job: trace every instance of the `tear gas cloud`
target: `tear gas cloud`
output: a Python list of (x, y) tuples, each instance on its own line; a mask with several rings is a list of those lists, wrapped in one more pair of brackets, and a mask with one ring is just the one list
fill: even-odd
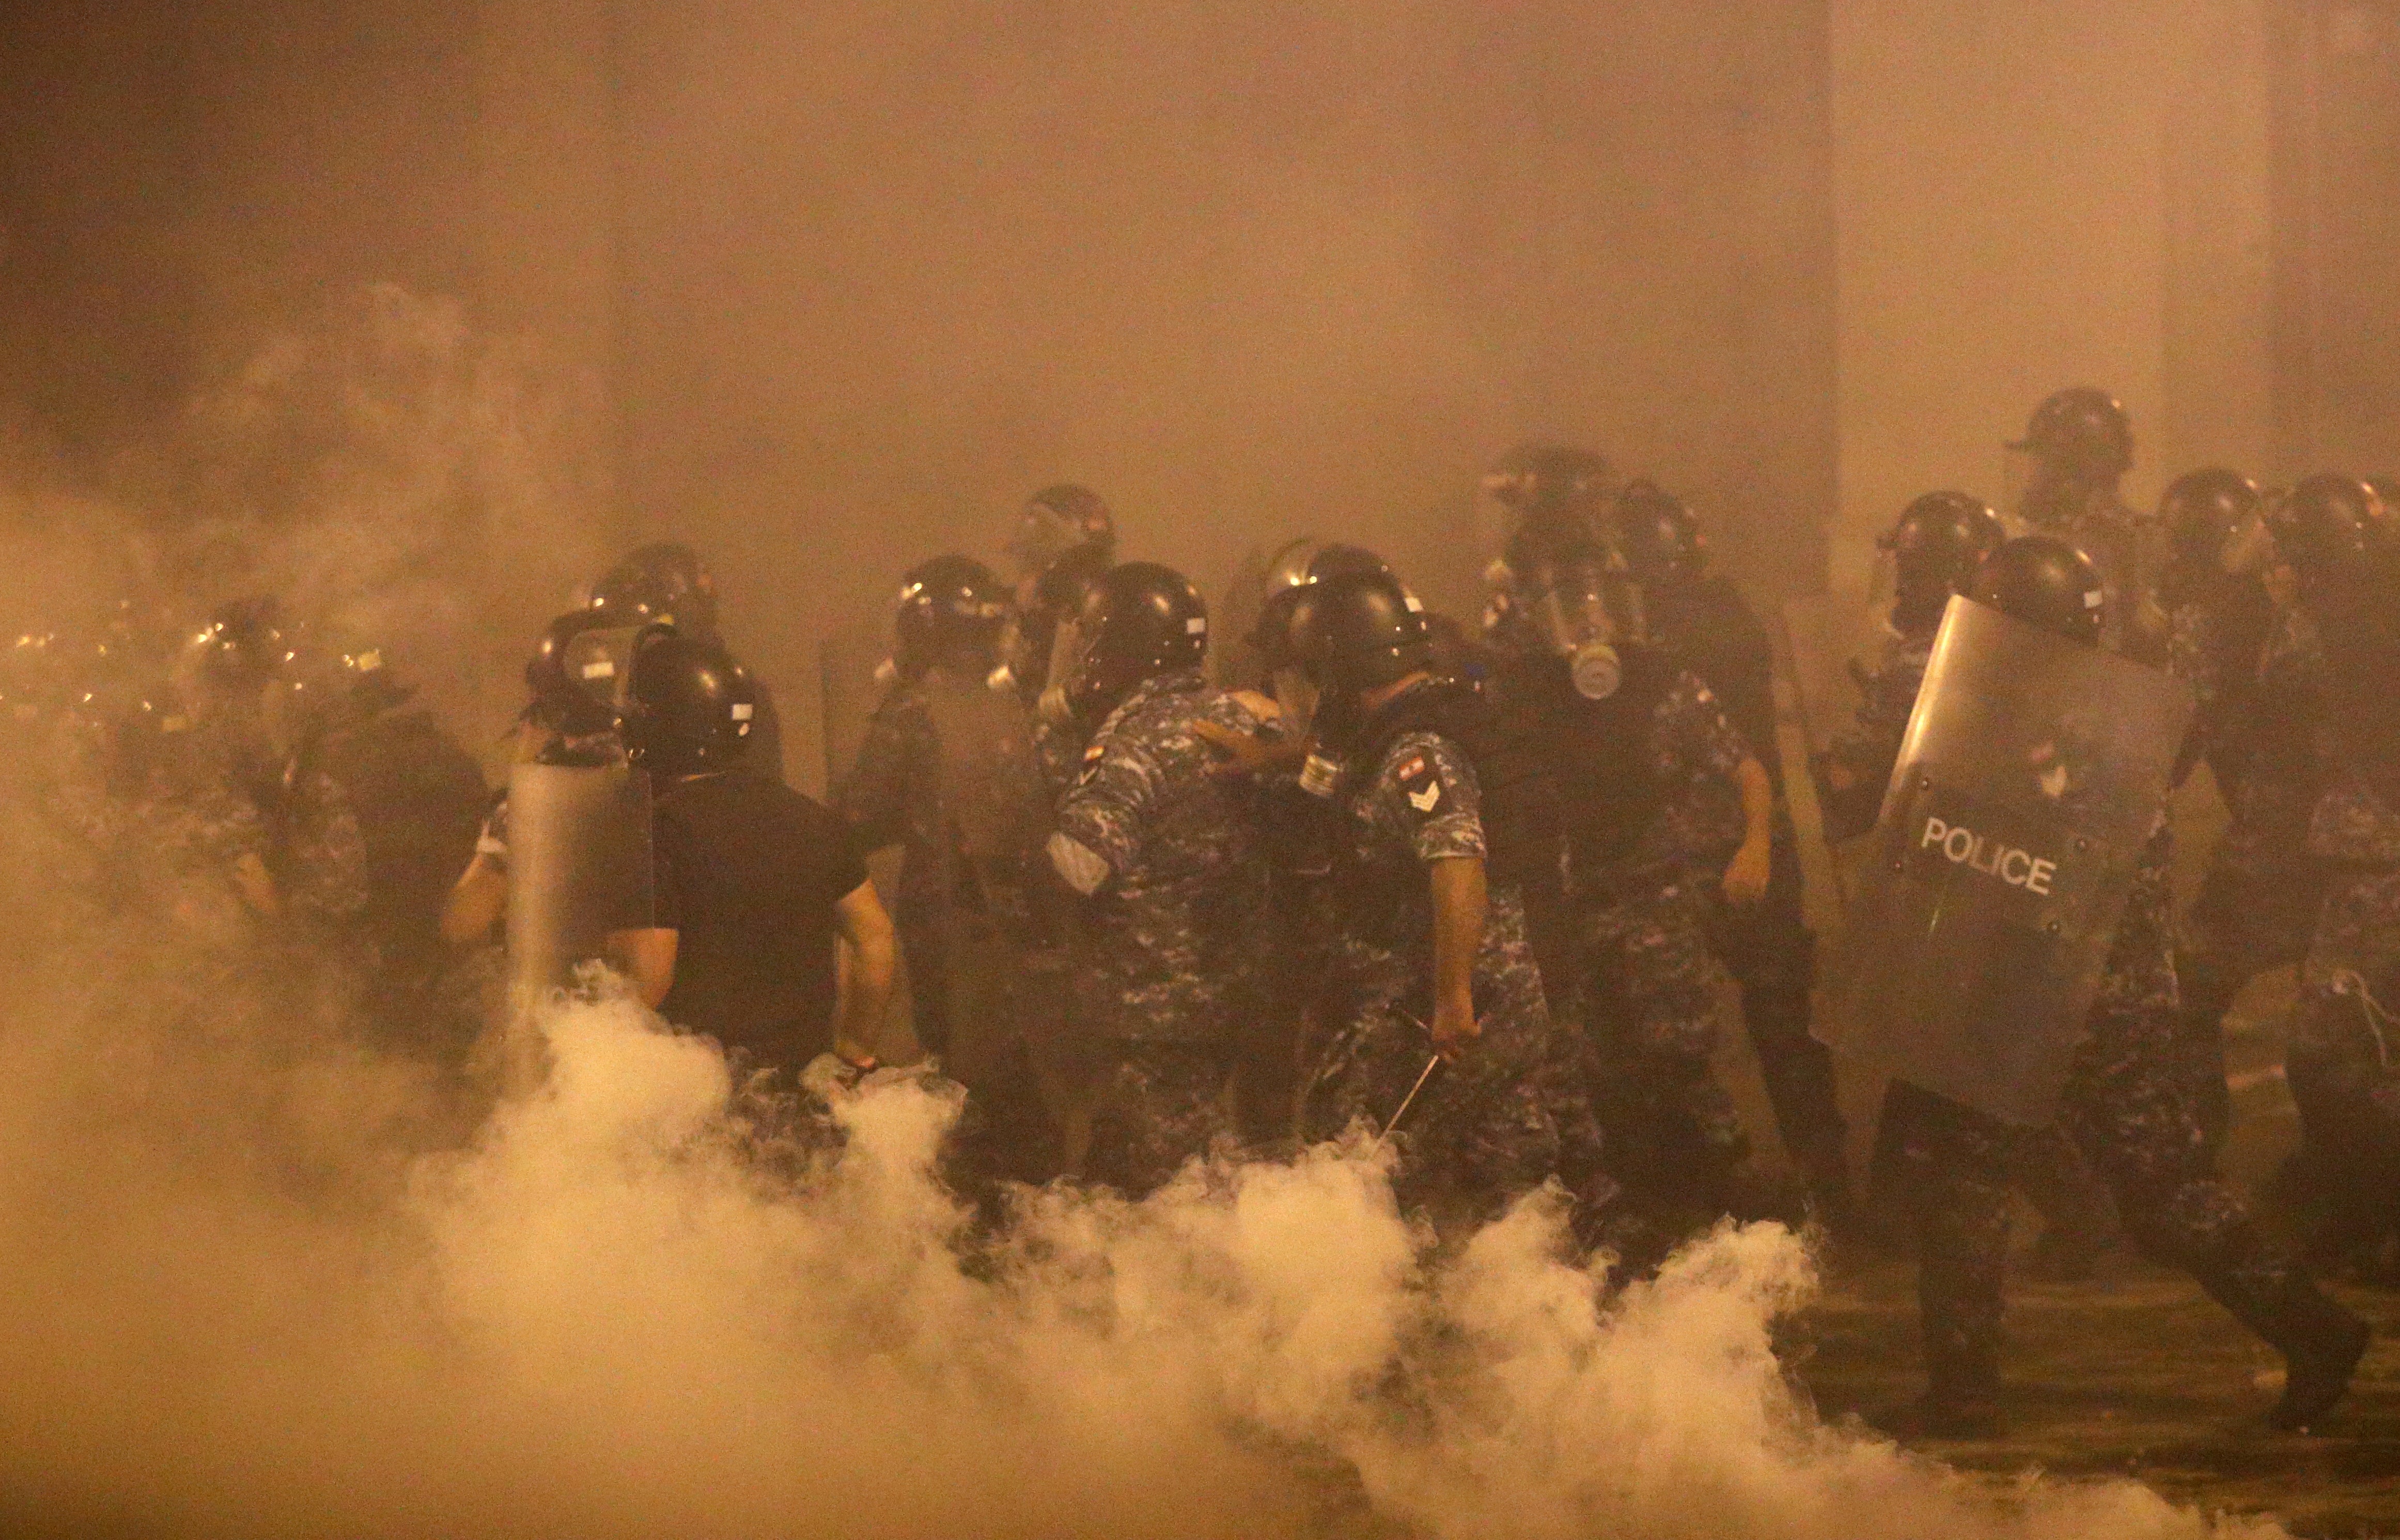
[(954, 1245), (961, 1215), (927, 1171), (952, 1101), (936, 1086), (895, 1072), (839, 1101), (846, 1148), (814, 1162), (775, 1138), (709, 1043), (671, 1033), (622, 998), (574, 1005), (547, 1021), (554, 1073), (539, 1096), (495, 1111), (459, 1148), (410, 1154), (402, 1133), (424, 1091), (398, 1069), (213, 1001), (211, 1029), (136, 1009), (94, 1020), (66, 989), (22, 1002), (0, 1049), (0, 1214), (16, 1310), (0, 1331), (10, 1527), (194, 1534), (1246, 1534), (2021, 1536), (2203, 1534), (2208, 1527), (2132, 1483), (1994, 1490), (1811, 1420), (1777, 1370), (1769, 1327), (1810, 1288), (1805, 1251), (1777, 1226), (1722, 1231), (1621, 1293), (1561, 1256), (1557, 1212), (1538, 1199), (1440, 1257), (1396, 1211), (1370, 1148), (1323, 1148), (1292, 1164), (1199, 1170), (1140, 1206), (1056, 1192), (1030, 1198), (1005, 1245), (968, 1266)]
[[(1026, 1194), (1002, 1234), (975, 1242), (933, 1165), (957, 1100), (942, 1082), (891, 1070), (836, 1098), (837, 1144), (733, 1073), (711, 1043), (675, 1031), (605, 986), (544, 1018), (552, 1072), (537, 1095), (497, 1103), (405, 1055), (367, 1046), (312, 994), (306, 956), (229, 943), (183, 906), (114, 898), (45, 759), (20, 756), (7, 775), (0, 859), (45, 880), (10, 884), (0, 915), (10, 985), (0, 1031), (0, 1266), (17, 1307), (0, 1326), (0, 1513), (11, 1531), (198, 1534), (1771, 1535), (1810, 1538), (2202, 1535), (2212, 1526), (2133, 1483), (1992, 1487), (1815, 1419), (1775, 1360), (1772, 1331), (1814, 1283), (1802, 1243), (1778, 1226), (1723, 1229), (1631, 1288), (1567, 1254), (1559, 1207), (1539, 1195), (1469, 1240), (1442, 1247), (1396, 1210), (1377, 1150), (1363, 1138), (1281, 1164), (1198, 1168), (1141, 1205), (1063, 1190)], [(247, 513), (167, 528), (44, 488), (19, 495), (10, 557), (58, 605), (102, 601), (126, 576), (94, 553), (126, 551), (157, 603), (199, 608), (213, 581), (276, 582), (317, 611), (398, 626), (439, 666), (464, 673), (543, 614), (538, 564), (567, 526), (504, 370), (440, 307), (383, 291), (317, 336), (280, 345), (197, 421), (221, 475), (245, 446), (282, 444)]]

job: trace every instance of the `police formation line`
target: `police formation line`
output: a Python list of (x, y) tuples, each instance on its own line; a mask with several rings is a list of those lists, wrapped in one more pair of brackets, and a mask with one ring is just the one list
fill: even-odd
[[(716, 636), (714, 579), (687, 547), (638, 550), (539, 638), (510, 783), (497, 797), (366, 647), (335, 645), (258, 601), (219, 610), (156, 688), (107, 694), (105, 807), (249, 908), (303, 914), (346, 963), (361, 1015), (392, 1040), (489, 1041), (485, 1023), (604, 961), (648, 1003), (786, 1089), (874, 1069), (903, 959), (915, 1042), (968, 1092), (946, 1167), (960, 1192), (996, 1216), (1016, 1184), (1081, 1179), (1140, 1195), (1213, 1150), (1263, 1156), (1338, 1137), (1387, 1141), (1401, 1202), (1454, 1227), (1553, 1182), (1569, 1196), (1577, 1237), (1643, 1265), (1716, 1217), (1776, 1209), (1750, 1175), (1748, 1135), (1713, 1068), (1719, 984), (1731, 978), (1807, 1215), (1839, 1238), (1872, 1233), (1875, 1206), (1854, 1196), (1830, 1043), (1889, 1076), (1870, 1190), (1896, 1205), (1917, 1255), (1929, 1390), (1889, 1423), (1931, 1437), (1997, 1426), (2011, 1192), (2043, 1211), (2043, 1266), (2088, 1274), (2108, 1192), (2127, 1238), (2198, 1283), (2289, 1362), (2274, 1426), (2310, 1426), (2343, 1397), (2368, 1332), (2269, 1236), (2216, 1165), (2229, 1119), (2221, 1022), (2257, 973), (2302, 965), (2287, 1054), (2331, 1263), (2373, 1262), (2394, 1242), (2400, 1142), (2378, 1021), (2400, 953), (2400, 753), (2393, 534), (2373, 484), (2329, 474), (2270, 494), (2223, 470), (2176, 479), (2153, 516), (2119, 498), (2134, 443), (2116, 402), (2080, 389), (2044, 402), (2021, 445), (2033, 473), (2011, 519), (1955, 491), (1913, 501), (1883, 540), (1890, 586), (1852, 710), (1812, 700), (1809, 763), (1782, 764), (1768, 632), (1707, 555), (1686, 506), (1585, 451), (1529, 444), (1485, 478), (1511, 526), (1477, 624), (1433, 614), (1373, 552), (1303, 538), (1261, 563), (1230, 637), (1180, 573), (1118, 556), (1109, 508), (1073, 484), (1036, 493), (1009, 533), (1010, 578), (952, 554), (907, 574), (872, 719), (825, 806), (782, 785), (774, 700)], [(1841, 961), (1821, 978), (1802, 904), (1795, 801), (1859, 861)], [(2203, 762), (2232, 818), (2190, 913), (2171, 912), (2169, 793)], [(62, 665), (18, 652), (20, 715)], [(902, 850), (888, 913), (866, 859)]]

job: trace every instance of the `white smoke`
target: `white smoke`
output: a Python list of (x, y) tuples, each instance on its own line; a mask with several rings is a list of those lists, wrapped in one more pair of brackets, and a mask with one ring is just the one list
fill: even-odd
[[(13, 755), (0, 773), (0, 1533), (200, 1535), (684, 1536), (1780, 1536), (1797, 1540), (1975, 1540), (2273, 1534), (2270, 1524), (2212, 1524), (2134, 1484), (1989, 1483), (1817, 1421), (1774, 1359), (1771, 1330), (1815, 1286), (1806, 1249), (1778, 1227), (1721, 1230), (1630, 1288), (1567, 1255), (1556, 1207), (1538, 1196), (1471, 1239), (1443, 1246), (1398, 1214), (1372, 1145), (1318, 1148), (1288, 1164), (1201, 1167), (1140, 1205), (1064, 1190), (1028, 1194), (1004, 1235), (976, 1239), (932, 1165), (955, 1102), (939, 1083), (891, 1073), (838, 1100), (838, 1154), (734, 1081), (719, 1053), (616, 996), (568, 1006), (546, 1021), (553, 1073), (537, 1096), (493, 1108), (430, 1067), (364, 1048), (312, 991), (322, 971), (276, 937), (208, 927), (188, 905), (108, 900), (110, 840), (87, 838), (57, 793), (76, 780)], [(16, 607), (101, 610), (133, 581), (198, 611), (247, 585), (283, 586), (299, 606), (376, 629), (462, 713), (484, 680), (504, 690), (552, 591), (590, 567), (588, 500), (548, 446), (560, 410), (513, 352), (473, 338), (449, 307), (375, 289), (320, 334), (277, 343), (193, 413), (193, 518), (163, 522), (53, 491), (0, 492), (0, 554), (19, 576)]]
[(939, 1084), (892, 1072), (839, 1099), (839, 1154), (813, 1156), (736, 1087), (718, 1052), (616, 997), (570, 1006), (547, 1023), (554, 1072), (538, 1096), (496, 1110), (459, 1149), (405, 1155), (406, 1076), (330, 1043), (274, 1043), (272, 1032), (114, 1044), (20, 1018), (0, 1042), (0, 1272), (18, 1308), (0, 1331), (0, 1478), (17, 1526), (237, 1534), (1252, 1535), (2003, 1537), (2269, 1534), (2267, 1523), (2210, 1525), (2132, 1483), (1992, 1485), (1816, 1422), (1778, 1369), (1769, 1331), (1814, 1283), (1803, 1247), (1780, 1227), (1725, 1228), (1680, 1255), (1657, 1281), (1617, 1290), (1562, 1254), (1559, 1214), (1540, 1197), (1447, 1251), (1399, 1216), (1372, 1147), (1320, 1148), (1289, 1164), (1201, 1167), (1140, 1205), (1059, 1190), (1032, 1195), (997, 1247), (962, 1248), (963, 1217), (930, 1169), (954, 1103)]

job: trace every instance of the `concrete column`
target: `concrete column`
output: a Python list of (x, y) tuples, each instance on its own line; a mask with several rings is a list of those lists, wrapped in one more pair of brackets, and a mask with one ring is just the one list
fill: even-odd
[(2144, 0), (2120, 7), (2066, 7), (2037, 0), (1832, 0), (1838, 248), (1842, 515), (1834, 563), (1837, 587), (1863, 568), (1870, 537), (1916, 492), (1955, 484), (1998, 501), (2003, 492), (2001, 446), (2048, 390), (2082, 382), (2113, 389), (2134, 415), (2140, 457), (2128, 493), (2138, 503), (2175, 472), (2208, 459), (2257, 466), (2268, 442), (2266, 81), (2261, 0)]

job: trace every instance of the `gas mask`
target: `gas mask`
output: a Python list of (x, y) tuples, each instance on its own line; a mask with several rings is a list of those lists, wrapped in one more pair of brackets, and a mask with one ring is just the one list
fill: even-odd
[(1274, 670), (1272, 684), (1284, 731), (1292, 741), (1308, 743), (1310, 749), (1298, 775), (1301, 788), (1318, 798), (1330, 798), (1339, 785), (1343, 764), (1329, 745), (1319, 729), (1339, 729), (1338, 712), (1328, 712), (1321, 688), (1302, 669), (1288, 664)]
[(1542, 562), (1527, 576), (1522, 593), (1522, 614), (1542, 643), (1566, 661), (1575, 689), (1585, 699), (1602, 702), (1614, 694), (1622, 682), (1624, 662), (1620, 647), (1644, 640), (1640, 592), (1615, 561), (1596, 558)]
[(1057, 729), (1070, 726), (1076, 717), (1076, 702), (1084, 677), (1085, 645), (1079, 619), (1062, 619), (1053, 633), (1045, 687), (1037, 700), (1036, 710), (1041, 719)]

